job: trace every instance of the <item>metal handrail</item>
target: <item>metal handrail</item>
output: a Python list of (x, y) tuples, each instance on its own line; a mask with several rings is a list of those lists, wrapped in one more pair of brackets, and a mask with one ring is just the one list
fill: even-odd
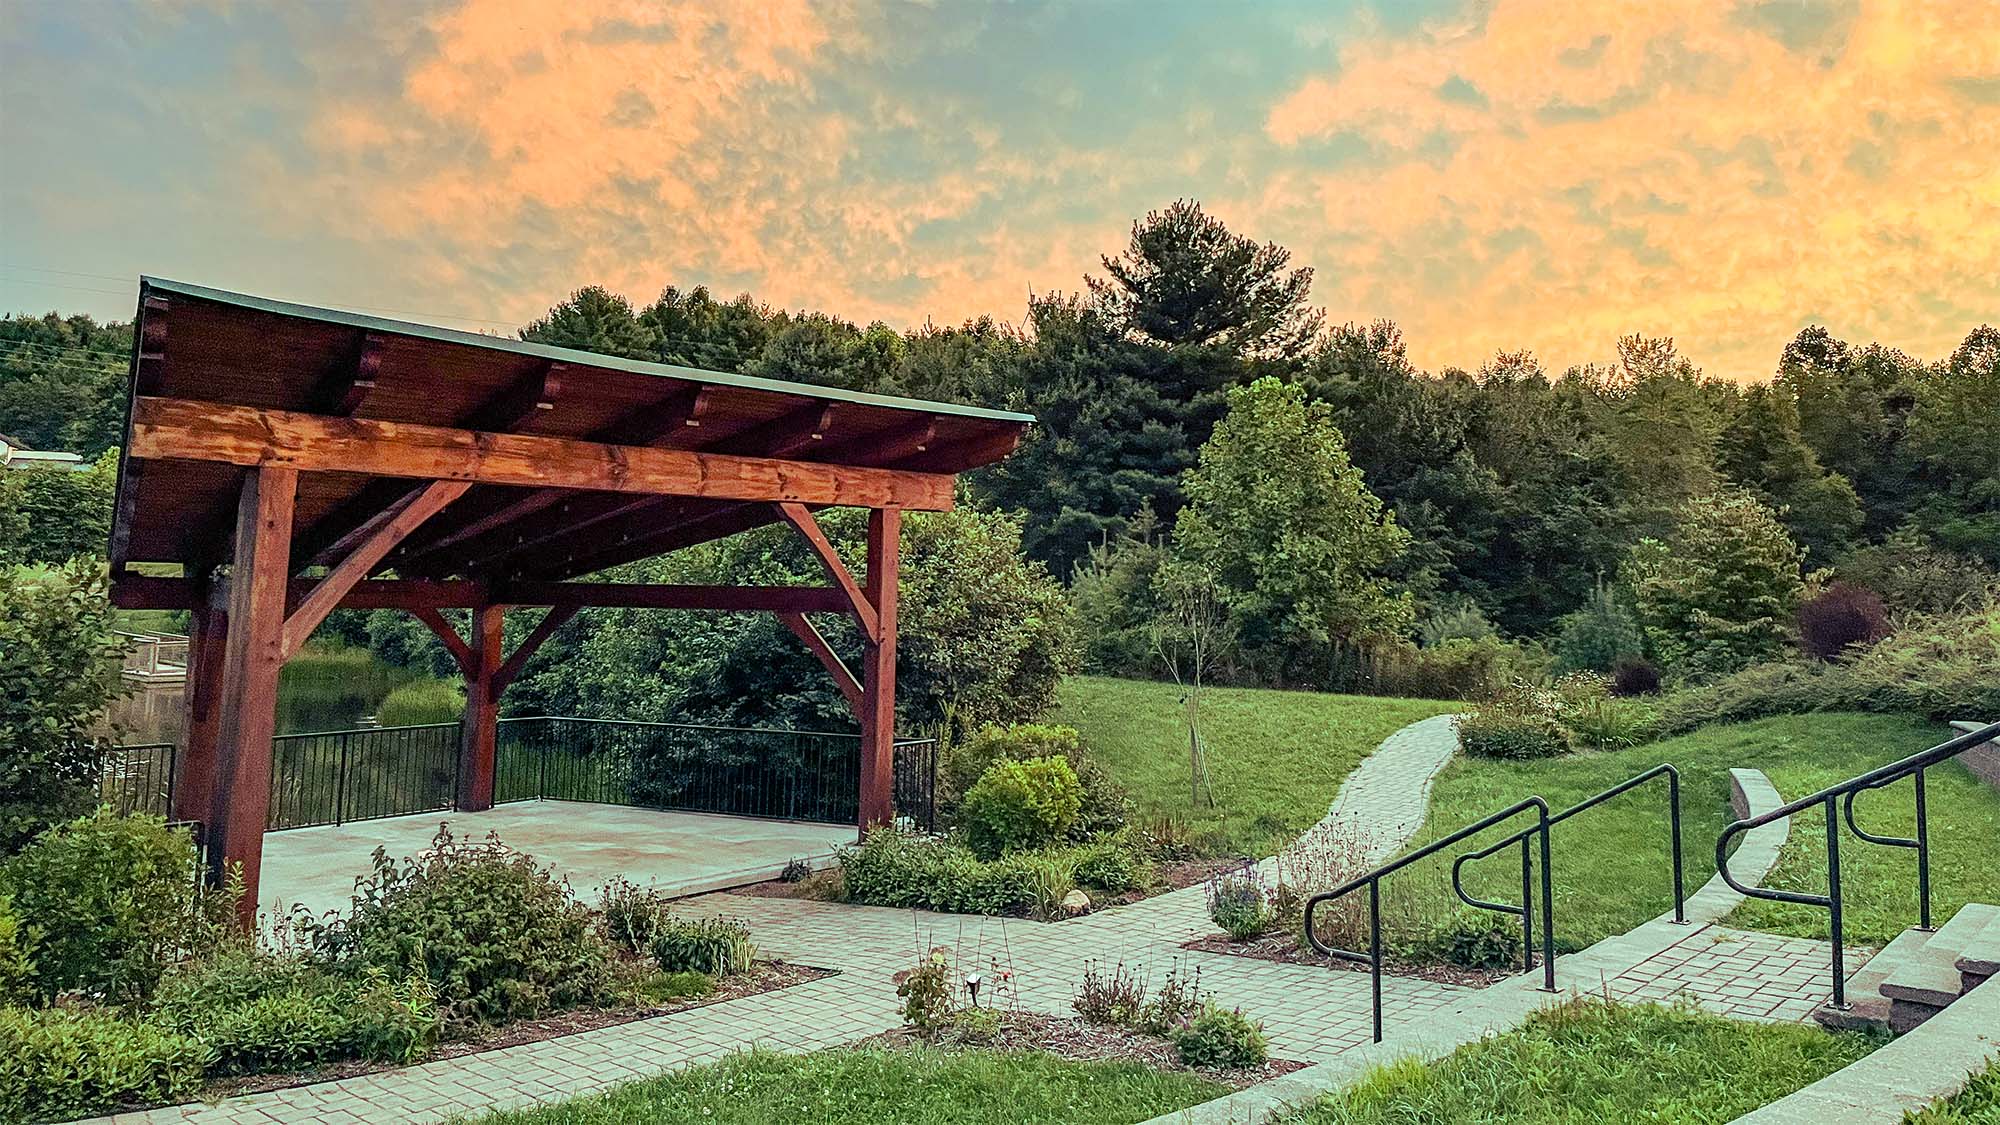
[[(1549, 808), (1541, 796), (1532, 796), (1463, 828), (1427, 846), (1358, 877), (1334, 889), (1309, 897), (1304, 908), (1304, 930), (1308, 943), (1320, 954), (1370, 966), (1374, 1042), (1383, 1041), (1382, 999), (1382, 948), (1380, 906), (1380, 883), (1387, 876), (1431, 856), (1471, 836), (1532, 809), (1537, 815), (1537, 826), (1528, 832), (1540, 835), (1541, 867), (1541, 887), (1543, 895), (1544, 991), (1556, 991), (1553, 945), (1553, 888), (1549, 872)], [(1314, 925), (1314, 912), (1321, 905), (1338, 899), (1365, 885), (1369, 889), (1370, 949), (1366, 954), (1330, 946), (1319, 940)], [(1532, 879), (1526, 865), (1529, 851), (1523, 841), (1524, 889)]]
[[(1866, 842), (1918, 848), (1920, 915), (1926, 925), (1930, 919), (1930, 892), (1927, 808), (1921, 797), (1923, 770), (2000, 737), (2000, 723), (1992, 723), (1920, 752), (1846, 780), (1758, 815), (1734, 821), (1723, 830), (1716, 843), (1717, 872), (1726, 885), (1747, 897), (1828, 909), (1831, 944), (1832, 1007), (1845, 1009), (1844, 926), (1839, 847), (1840, 807), (1845, 804), (1849, 825)], [(1730, 844), (1744, 832), (1785, 818), (1817, 804), (1824, 808), (1828, 866), (1827, 891), (1823, 894), (1779, 890), (1744, 885), (1733, 876), (1728, 867)], [(1852, 819), (1852, 796), (1858, 793), (1884, 787), (1912, 774), (1918, 778), (1917, 833), (1916, 840), (1874, 836), (1855, 828)]]
[[(1684, 867), (1682, 849), (1680, 783), (1678, 771), (1671, 763), (1663, 763), (1550, 816), (1547, 823), (1551, 827), (1661, 776), (1667, 778), (1670, 819), (1674, 922), (1685, 925)], [(1453, 863), (1451, 875), (1452, 888), (1461, 901), (1472, 907), (1521, 917), (1523, 921), (1524, 971), (1532, 969), (1534, 952), (1530, 899), (1531, 891), (1524, 877), (1522, 906), (1485, 901), (1471, 896), (1462, 885), (1462, 870), (1468, 862), (1486, 858), (1518, 843), (1523, 849), (1524, 872), (1528, 840), (1539, 830), (1530, 827), (1480, 850), (1460, 855)]]

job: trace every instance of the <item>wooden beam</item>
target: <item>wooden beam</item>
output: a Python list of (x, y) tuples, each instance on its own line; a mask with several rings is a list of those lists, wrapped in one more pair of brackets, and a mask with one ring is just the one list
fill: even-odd
[(879, 622), (875, 610), (816, 521), (811, 511), (801, 504), (781, 503), (778, 507), (781, 515), (806, 541), (835, 585), (847, 596), (850, 612), (856, 619), (864, 636), (873, 639), (879, 637)]
[[(183, 722), (177, 748), (169, 818), (206, 822), (212, 811), (216, 786), (222, 669), (227, 635), (227, 610), (208, 603), (206, 595), (190, 609), (190, 627), (183, 696)], [(197, 583), (197, 590), (206, 590), (206, 581)]]
[(862, 686), (817, 628), (802, 613), (779, 613), (779, 620), (812, 651), (833, 678), (836, 687), (858, 715), (865, 705)]
[(492, 808), (494, 799), (498, 704), (504, 685), (495, 680), (502, 661), (504, 607), (485, 606), (474, 610), (472, 637), (468, 640), (472, 661), (466, 675), (466, 707), (460, 727), (461, 741), (456, 808), (463, 812), (478, 812)]
[(315, 629), (338, 607), (350, 590), (376, 568), (394, 547), (412, 530), (464, 493), (472, 485), (462, 481), (435, 481), (413, 492), (321, 580), (284, 621), (282, 647), (285, 659), (296, 653)]
[(246, 477), (240, 497), (227, 610), (229, 625), (223, 660), (216, 781), (206, 825), (211, 866), (219, 886), (234, 868), (246, 890), (238, 908), (239, 924), (253, 934), (258, 910), (263, 835), (269, 814), (277, 686), (283, 660), (282, 641), (291, 529), (298, 472), (283, 466), (264, 466)]
[[(142, 292), (136, 327), (136, 344), (130, 362), (130, 391), (128, 395), (126, 424), (128, 437), (137, 398), (155, 392), (163, 380), (165, 371), (169, 304), (167, 298)], [(114, 516), (107, 546), (107, 556), (113, 576), (121, 573), (129, 559), (130, 537), (136, 515), (137, 497), (145, 470), (144, 462), (131, 456), (128, 440), (121, 449), (114, 501)]]
[(773, 506), (764, 504), (719, 505), (707, 513), (687, 520), (662, 525), (658, 517), (640, 513), (630, 517), (632, 523), (619, 525), (587, 542), (571, 545), (559, 558), (553, 552), (527, 574), (537, 578), (566, 578), (595, 573), (615, 565), (664, 554), (692, 544), (723, 537), (779, 518)]
[(477, 672), (477, 660), (473, 651), (454, 626), (435, 609), (424, 607), (410, 607), (411, 614), (431, 629), (452, 657), (463, 675), (470, 679)]
[(895, 509), (876, 509), (869, 514), (865, 595), (878, 614), (879, 635), (864, 642), (862, 683), (863, 699), (857, 715), (861, 727), (859, 820), (861, 829), (894, 821), (893, 785), (899, 553), (901, 512)]
[(533, 630), (506, 659), (494, 675), (496, 696), (503, 691), (517, 678), (529, 659), (558, 630), (578, 613), (581, 607), (572, 604), (551, 606)]
[(526, 435), (499, 434), (361, 419), (331, 419), (311, 414), (146, 396), (134, 404), (132, 455), (152, 459), (186, 459), (300, 470), (742, 500), (793, 501), (813, 504), (948, 510), (952, 503), (952, 476), (597, 443)]
[(519, 429), (553, 409), (562, 392), (562, 365), (545, 360), (518, 380), (505, 391), (482, 407), (463, 423), (464, 428), (478, 431), (507, 432)]
[(647, 446), (693, 440), (684, 436), (685, 431), (699, 429), (712, 403), (712, 386), (705, 384), (689, 384), (676, 391), (661, 403), (635, 410), (595, 435), (593, 439), (613, 444)]
[[(526, 581), (495, 585), (470, 580), (370, 579), (356, 583), (336, 605), (342, 609), (398, 609), (429, 613), (448, 608), (467, 609), (490, 603), (514, 607), (556, 606), (715, 611), (848, 612), (847, 594), (835, 587), (733, 586)], [(190, 579), (128, 575), (114, 579), (112, 603), (122, 609), (193, 609), (203, 603)], [(293, 579), (288, 586), (288, 599), (299, 605), (314, 594), (323, 579)]]
[(360, 409), (377, 386), (382, 356), (382, 339), (374, 333), (363, 332), (358, 334), (352, 347), (351, 358), (313, 389), (310, 398), (316, 412), (330, 415), (351, 416)]

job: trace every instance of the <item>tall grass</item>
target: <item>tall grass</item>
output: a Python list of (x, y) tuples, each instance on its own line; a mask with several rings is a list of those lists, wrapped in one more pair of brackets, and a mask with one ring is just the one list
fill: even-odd
[(465, 704), (464, 691), (457, 683), (424, 679), (401, 684), (389, 693), (377, 707), (376, 716), (380, 725), (385, 727), (454, 722), (462, 716)]
[(283, 733), (335, 730), (357, 727), (365, 716), (371, 715), (396, 688), (422, 679), (417, 672), (387, 664), (365, 649), (345, 645), (313, 643), (288, 661), (281, 672), (278, 705), (278, 732)]

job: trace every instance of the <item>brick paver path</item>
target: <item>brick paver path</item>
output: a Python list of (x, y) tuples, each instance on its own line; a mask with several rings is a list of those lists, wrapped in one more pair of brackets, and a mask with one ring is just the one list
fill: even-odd
[[(461, 1113), (559, 1100), (721, 1057), (754, 1046), (797, 1052), (839, 1045), (901, 1024), (891, 978), (936, 945), (950, 947), (965, 971), (1012, 970), (1015, 996), (981, 998), (1048, 1013), (1066, 1013), (1086, 963), (1125, 964), (1159, 982), (1172, 967), (1199, 972), (1204, 988), (1265, 1022), (1273, 1055), (1317, 1063), (1369, 1041), (1371, 1016), (1367, 973), (1182, 950), (1179, 943), (1211, 931), (1202, 888), (1196, 887), (1060, 923), (936, 914), (896, 909), (719, 894), (683, 901), (677, 910), (742, 918), (767, 956), (839, 970), (838, 975), (767, 994), (555, 1039), (337, 1081), (227, 1099), (217, 1104), (170, 1107), (108, 1119), (121, 1123), (430, 1122)], [(1420, 827), (1428, 785), (1456, 745), (1448, 716), (1397, 731), (1344, 785), (1325, 822), (1367, 833), (1371, 854), (1392, 854)], [(1662, 953), (1629, 972), (1629, 957), (1602, 970), (1637, 995), (1659, 989), (1662, 981), (1699, 987), (1702, 964), (1792, 981), (1809, 959), (1756, 946), (1754, 960), (1691, 929), (1688, 954)], [(1384, 980), (1384, 1011), (1388, 1034), (1442, 1035), (1487, 1000), (1476, 990), (1393, 976)], [(1488, 991), (1496, 1002), (1525, 986), (1505, 981)], [(1579, 970), (1592, 977), (1563, 983), (1595, 988), (1600, 980), (1580, 957)], [(1735, 999), (1737, 977), (1717, 985), (1717, 994)], [(1757, 1014), (1769, 1017), (1793, 997), (1788, 992)], [(1768, 995), (1751, 986), (1742, 1006), (1754, 1006)]]
[[(1830, 999), (1830, 942), (1705, 925), (1672, 947), (1644, 961), (1607, 983), (1615, 999), (1630, 1001), (1688, 999), (1706, 1009), (1728, 1017), (1759, 1021), (1800, 1022)], [(1871, 950), (1849, 947), (1843, 962), (1850, 976), (1866, 962)]]

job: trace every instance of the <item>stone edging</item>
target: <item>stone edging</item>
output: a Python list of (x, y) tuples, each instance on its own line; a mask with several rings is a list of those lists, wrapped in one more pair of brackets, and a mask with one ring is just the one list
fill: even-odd
[[(1967, 750), (1957, 758), (1972, 774), (1988, 785), (2000, 790), (2000, 739), (1984, 743)], [(1950, 727), (1962, 734), (1971, 733), (1988, 724), (1962, 720), (1951, 722)]]
[[(1508, 1031), (1536, 1011), (1603, 984), (1673, 946), (1688, 935), (1691, 926), (1718, 921), (1745, 898), (1715, 876), (1685, 902), (1688, 924), (1675, 924), (1670, 912), (1558, 961), (1558, 972), (1572, 980), (1568, 989), (1554, 994), (1539, 991), (1539, 972), (1506, 979), (1436, 1013), (1423, 1027), (1390, 1035), (1384, 1042), (1350, 1049), (1329, 1060), (1198, 1105), (1151, 1119), (1141, 1125), (1259, 1125), (1282, 1108), (1349, 1085), (1375, 1067), (1414, 1057), (1429, 1063), (1487, 1035)], [(1789, 834), (1789, 817), (1747, 832), (1733, 857), (1733, 871), (1747, 885), (1759, 885), (1774, 864)], [(1732, 769), (1732, 805), (1740, 816), (1756, 815), (1782, 805), (1774, 786), (1759, 769)], [(1778, 1118), (1759, 1125), (1780, 1125)]]

